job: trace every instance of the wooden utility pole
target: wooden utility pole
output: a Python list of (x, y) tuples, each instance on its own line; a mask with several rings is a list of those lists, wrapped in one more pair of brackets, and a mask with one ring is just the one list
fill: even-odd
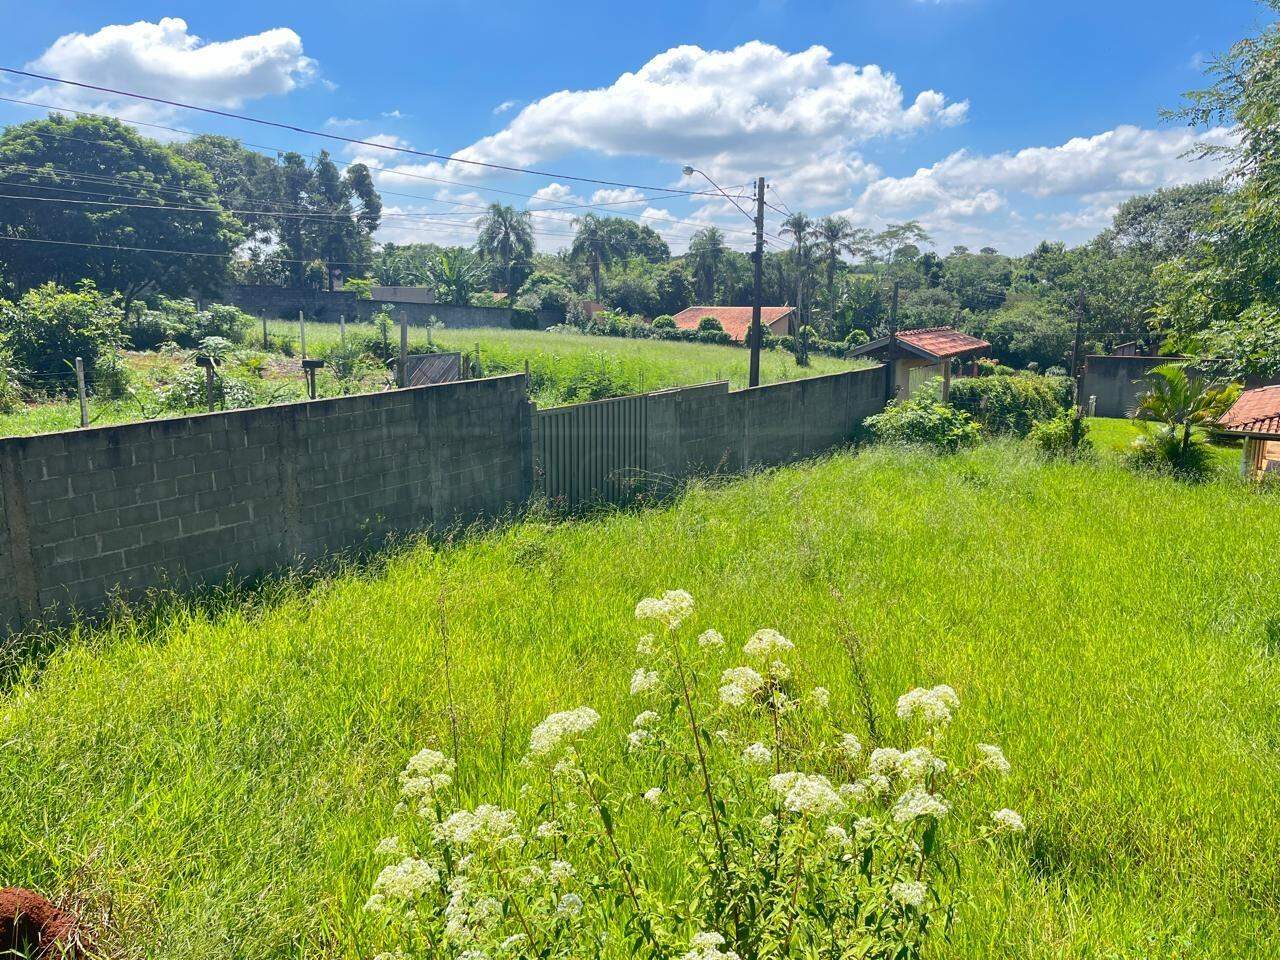
[(87, 393), (83, 361), (81, 357), (76, 357), (74, 363), (80, 411), (80, 427), (87, 427), (89, 423), (87, 401)]
[(762, 308), (762, 278), (764, 235), (765, 177), (758, 177), (756, 187), (755, 245), (753, 256), (754, 269), (752, 322), (750, 332), (750, 350), (749, 387), (760, 386), (760, 354), (763, 336), (761, 320)]
[(895, 280), (893, 284), (890, 310), (888, 340), (888, 348), (886, 364), (886, 399), (891, 400), (895, 398), (897, 388), (896, 379), (897, 366), (896, 349), (896, 339), (900, 284)]

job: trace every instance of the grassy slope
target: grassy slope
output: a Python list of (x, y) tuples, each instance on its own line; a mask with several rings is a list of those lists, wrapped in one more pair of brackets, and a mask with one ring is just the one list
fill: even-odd
[[(485, 369), (520, 370), (528, 358), (541, 403), (562, 401), (553, 388), (578, 371), (598, 367), (603, 358), (612, 376), (633, 392), (726, 379), (736, 387), (746, 386), (750, 353), (741, 347), (500, 329), (445, 329), (433, 333), (434, 342), (445, 349), (472, 352), (479, 346)], [(762, 353), (762, 382), (770, 382), (843, 371), (863, 364), (815, 355), (809, 368), (798, 368), (789, 352), (775, 350)], [(338, 326), (333, 324), (312, 324), (306, 329), (309, 351), (338, 339)], [(376, 333), (372, 325), (349, 325), (350, 336), (371, 337)], [(410, 346), (427, 342), (427, 331), (410, 328)], [(296, 325), (280, 323), (271, 328), (276, 334), (297, 335)], [(390, 334), (398, 350), (398, 330)]]
[[(431, 740), (449, 747), (437, 602), (444, 594), (460, 718), (462, 787), (469, 798), (514, 802), (509, 768), (530, 727), (549, 710), (592, 703), (619, 737), (636, 709), (627, 696), (636, 598), (666, 586), (687, 585), (701, 601), (695, 629), (714, 624), (735, 641), (768, 624), (797, 640), (808, 679), (829, 685), (850, 730), (865, 734), (852, 706), (848, 662), (836, 638), (847, 626), (865, 639), (877, 702), (888, 716), (895, 696), (916, 683), (952, 682), (965, 701), (953, 737), (1002, 743), (1016, 768), (1011, 780), (975, 801), (1023, 810), (1031, 827), (1023, 852), (965, 851), (963, 868), (972, 894), (947, 958), (1265, 957), (1280, 935), (1280, 835), (1273, 820), (1280, 761), (1280, 594), (1275, 590), (1273, 546), (1280, 534), (1277, 502), (1225, 481), (1192, 488), (1103, 465), (1041, 464), (1019, 449), (995, 444), (948, 460), (881, 450), (756, 477), (721, 490), (696, 491), (667, 509), (554, 526), (529, 522), (438, 552), (420, 545), (377, 574), (350, 575), (253, 615), (177, 617), (160, 637), (133, 636), (127, 626), (64, 650), (38, 679), (11, 690), (0, 713), (0, 877), (55, 892), (70, 882), (114, 896), (129, 956), (366, 957), (376, 951), (359, 908), (375, 870), (368, 849), (387, 830), (396, 774), (408, 752)], [(661, 824), (642, 824), (656, 857), (670, 856)]]

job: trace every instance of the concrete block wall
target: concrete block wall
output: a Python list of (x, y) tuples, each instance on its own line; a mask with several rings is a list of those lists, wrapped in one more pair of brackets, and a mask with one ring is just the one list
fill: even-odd
[[(1123, 418), (1130, 416), (1142, 394), (1150, 388), (1149, 372), (1157, 366), (1188, 358), (1172, 356), (1091, 355), (1085, 358), (1081, 388), (1081, 403), (1088, 406), (1090, 396), (1096, 398), (1095, 414), (1100, 417)], [(1213, 379), (1225, 376), (1225, 370), (1210, 363), (1197, 366), (1192, 374)], [(1265, 385), (1266, 381), (1260, 378), (1244, 378), (1243, 385), (1247, 388)]]
[(388, 534), (496, 517), (528, 500), (532, 479), (531, 412), (523, 376), (512, 376), (112, 427), (0, 440), (0, 618), (11, 627), (73, 607), (92, 611), (116, 591), (132, 596), (157, 585), (190, 586), (220, 581), (232, 572), (246, 575), (376, 542)]

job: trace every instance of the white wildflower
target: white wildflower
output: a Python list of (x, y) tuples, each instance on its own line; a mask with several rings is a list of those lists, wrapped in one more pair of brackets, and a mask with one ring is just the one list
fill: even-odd
[(437, 838), (461, 847), (492, 847), (513, 845), (520, 841), (517, 816), (514, 811), (503, 809), (490, 804), (482, 804), (473, 811), (457, 810), (434, 828)]
[(636, 716), (633, 721), (633, 727), (637, 729), (646, 729), (650, 727), (660, 719), (658, 714), (652, 710), (645, 710)]
[(458, 955), (458, 960), (489, 960), (488, 954), (479, 949), (470, 949)]
[(743, 652), (747, 655), (762, 660), (766, 660), (788, 652), (795, 648), (793, 643), (775, 630), (766, 628), (758, 631), (747, 641), (743, 648)]
[(825, 837), (830, 841), (839, 845), (846, 845), (849, 841), (849, 836), (846, 830), (841, 826), (837, 824), (830, 824), (824, 832)]
[(771, 678), (781, 681), (785, 681), (791, 678), (792, 672), (790, 667), (784, 662), (780, 660), (774, 660), (768, 667), (768, 673)]
[(891, 782), (888, 777), (877, 774), (871, 774), (865, 780), (868, 789), (877, 796), (884, 796), (888, 794), (892, 787)]
[(560, 825), (555, 821), (545, 821), (537, 825), (534, 832), (536, 837), (540, 839), (550, 839), (558, 835), (560, 831)]
[(770, 778), (769, 785), (774, 792), (782, 795), (785, 807), (792, 812), (809, 816), (828, 816), (844, 809), (845, 803), (825, 776), (791, 772), (776, 775)]
[(892, 747), (882, 747), (873, 750), (868, 760), (868, 771), (873, 774), (888, 776), (897, 774), (902, 756), (902, 752)]
[(425, 748), (410, 758), (399, 777), (403, 794), (409, 798), (415, 798), (421, 801), (434, 797), (435, 793), (451, 785), (455, 762), (441, 752), (429, 748)]
[(1018, 833), (1024, 832), (1026, 828), (1023, 819), (1016, 811), (1006, 808), (992, 812), (991, 817), (998, 831)]
[(579, 895), (572, 893), (565, 893), (558, 902), (556, 910), (558, 915), (569, 917), (573, 917), (579, 915), (582, 911), (584, 904), (582, 899)]
[(663, 792), (662, 788), (658, 787), (652, 787), (643, 794), (643, 799), (650, 804), (656, 806), (659, 802)]
[(847, 760), (854, 761), (862, 754), (863, 746), (859, 739), (852, 734), (844, 734), (841, 738), (838, 744), (838, 748)]
[(363, 907), (365, 911), (373, 913), (379, 913), (383, 912), (387, 909), (386, 898), (380, 894), (372, 894), (366, 901)]
[(831, 694), (827, 688), (820, 686), (815, 686), (809, 696), (817, 708), (821, 709), (825, 709), (829, 706)]
[(647, 658), (654, 656), (657, 651), (656, 641), (653, 634), (645, 634), (640, 637), (637, 643), (636, 651), (639, 656)]
[(982, 756), (979, 766), (989, 767), (1002, 775), (1008, 775), (1012, 768), (1001, 748), (995, 745), (980, 743), (976, 746)]
[(630, 692), (633, 697), (650, 691), (658, 687), (660, 683), (660, 677), (657, 671), (647, 671), (643, 668), (639, 668), (633, 673), (630, 683)]
[(927, 887), (923, 882), (915, 881), (901, 881), (892, 885), (890, 889), (890, 896), (897, 902), (905, 906), (910, 906), (918, 909), (924, 904), (927, 894)]
[(517, 933), (509, 936), (501, 942), (499, 949), (504, 952), (513, 952), (518, 948), (523, 946), (527, 938), (525, 934), (521, 933)]
[(650, 731), (643, 729), (637, 729), (629, 732), (627, 736), (629, 749), (634, 750), (640, 749), (648, 740), (652, 738)]
[(554, 883), (562, 883), (572, 878), (576, 875), (575, 869), (571, 863), (561, 860), (554, 860), (551, 864), (548, 873), (549, 879)]
[(914, 787), (902, 795), (895, 804), (892, 811), (894, 821), (898, 823), (906, 823), (921, 817), (943, 817), (949, 812), (950, 806), (942, 799), (918, 787)]
[(708, 629), (698, 636), (697, 641), (699, 647), (705, 649), (717, 649), (725, 646), (725, 639), (719, 632), (714, 629)]
[(720, 700), (727, 705), (737, 707), (746, 704), (765, 684), (764, 678), (755, 670), (745, 665), (725, 670), (722, 675), (719, 693)]
[(692, 949), (682, 956), (681, 960), (740, 960), (739, 955), (731, 950), (727, 951), (720, 949), (725, 942), (724, 937), (716, 932), (698, 933), (692, 938), (691, 945)]
[(398, 836), (390, 836), (379, 841), (374, 850), (375, 856), (382, 858), (390, 858), (403, 857), (407, 856), (409, 852)]
[(932, 773), (939, 773), (945, 770), (946, 765), (944, 761), (937, 757), (929, 750), (923, 747), (916, 747), (902, 753), (899, 759), (898, 768), (899, 775), (908, 782), (922, 782)]
[(755, 766), (765, 766), (772, 762), (772, 752), (768, 747), (761, 743), (756, 742), (749, 745), (742, 751), (741, 758), (744, 763)]
[(662, 623), (670, 629), (674, 629), (693, 612), (694, 601), (691, 595), (683, 590), (668, 590), (659, 598), (645, 598), (638, 603), (635, 609), (637, 620), (653, 619)]
[(863, 781), (854, 781), (856, 782), (843, 784), (838, 788), (838, 792), (842, 798), (848, 801), (856, 803), (863, 803), (870, 799), (872, 791), (869, 785)]
[(931, 688), (916, 688), (901, 696), (897, 702), (897, 714), (899, 718), (907, 719), (918, 714), (928, 726), (939, 726), (948, 723), (959, 706), (959, 700), (954, 690), (948, 685), (938, 685)]
[(440, 880), (439, 870), (426, 861), (415, 857), (407, 857), (398, 863), (385, 867), (376, 878), (373, 885), (373, 892), (387, 899), (409, 902), (417, 899)]
[(552, 754), (567, 740), (577, 736), (589, 730), (599, 722), (599, 714), (591, 708), (583, 706), (575, 709), (551, 714), (533, 729), (530, 739), (529, 752), (531, 756), (544, 756)]
[(761, 829), (767, 832), (774, 830), (777, 824), (777, 818), (772, 814), (767, 814), (759, 819), (759, 825)]

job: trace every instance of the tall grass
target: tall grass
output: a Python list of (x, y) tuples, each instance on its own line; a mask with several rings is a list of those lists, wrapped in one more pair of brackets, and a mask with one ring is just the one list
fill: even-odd
[[(1044, 463), (1017, 447), (996, 443), (950, 458), (875, 449), (691, 492), (666, 508), (560, 523), (532, 520), (446, 545), (407, 548), (376, 572), (351, 571), (258, 608), (211, 615), (180, 611), (158, 632), (127, 623), (70, 637), (51, 661), (9, 689), (0, 712), (0, 870), (6, 882), (112, 898), (114, 915), (107, 942), (123, 956), (366, 957), (377, 951), (379, 930), (360, 910), (376, 867), (370, 848), (388, 829), (397, 772), (410, 752), (429, 742), (458, 757), (460, 799), (516, 804), (514, 766), (532, 726), (550, 710), (590, 704), (603, 714), (600, 736), (622, 737), (635, 710), (626, 693), (638, 628), (630, 613), (636, 598), (677, 585), (697, 594), (699, 620), (738, 643), (763, 624), (794, 638), (805, 682), (827, 685), (851, 732), (872, 740), (858, 680), (864, 674), (877, 731), (894, 741), (893, 698), (915, 684), (952, 683), (964, 701), (952, 735), (1001, 743), (1014, 766), (1012, 779), (972, 797), (979, 810), (1009, 804), (1028, 818), (1026, 842), (1010, 851), (968, 847), (960, 864), (967, 901), (941, 955), (951, 958), (1270, 957), (1280, 937), (1280, 832), (1275, 829), (1280, 753), (1280, 607), (1273, 557), (1280, 526), (1276, 500), (1226, 480), (1190, 487), (1100, 463)], [(658, 865), (681, 859), (669, 826), (622, 824)]]

